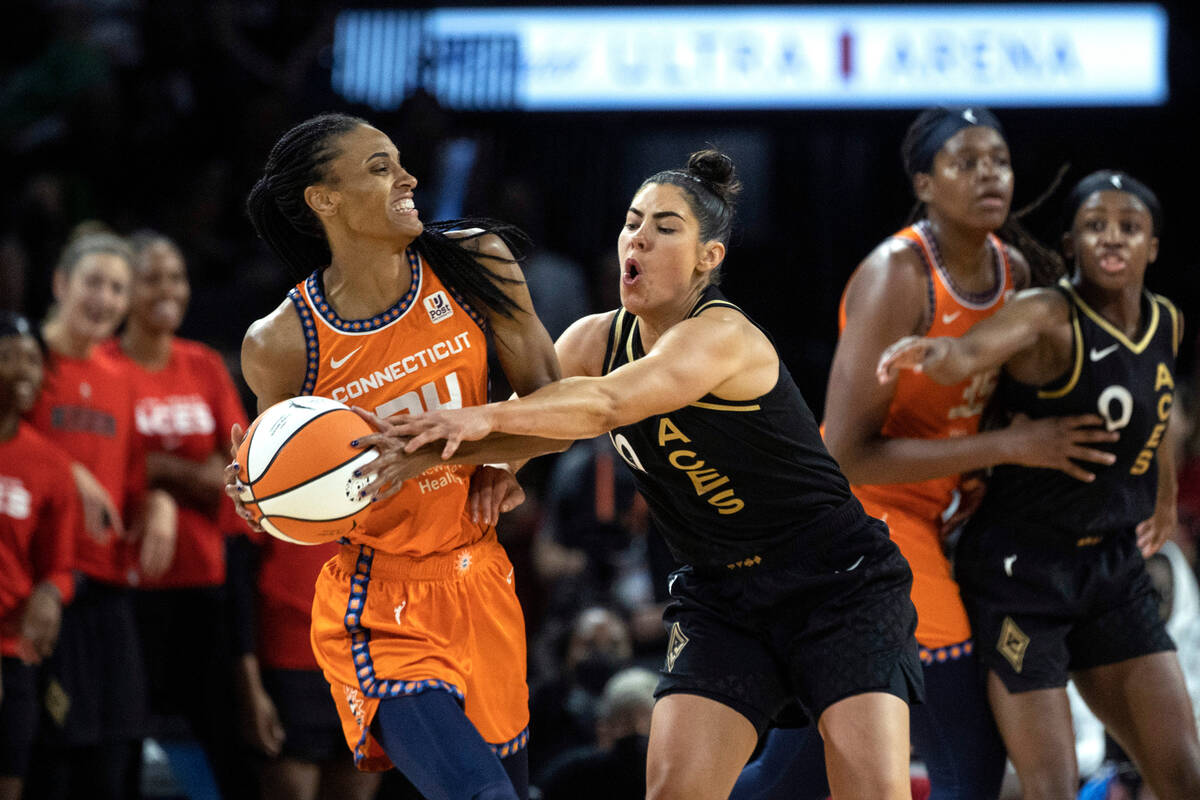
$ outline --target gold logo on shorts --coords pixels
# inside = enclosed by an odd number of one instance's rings
[[[997,645],[998,651],[1009,661],[1015,672],[1021,673],[1023,665],[1023,659],[1030,642],[1030,637],[1022,631],[1010,617],[1005,617]]]
[[[677,658],[690,640],[683,634],[679,623],[675,622],[672,626],[667,649],[666,662],[666,671],[673,671],[673,667]]]
[[[63,727],[71,705],[71,699],[57,679],[52,678],[45,691],[44,699],[45,707],[52,720],[59,726]]]

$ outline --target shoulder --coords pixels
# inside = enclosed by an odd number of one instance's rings
[[[512,251],[501,236],[480,228],[470,228],[448,231],[445,235],[463,249],[468,251],[480,258],[485,258],[490,269],[497,270],[503,265],[512,264],[516,269],[518,277],[520,270]],[[502,269],[498,274],[505,274]]]
[[[1038,287],[1020,290],[1006,303],[1006,310],[1011,307],[1010,313],[1018,313],[1040,320],[1048,325],[1065,323],[1070,320],[1072,303],[1067,294],[1055,287]]]
[[[285,298],[273,311],[251,324],[243,339],[241,351],[241,364],[244,379],[261,401],[271,402],[298,394],[304,378],[308,353],[302,324],[291,298]]]
[[[1157,304],[1161,307],[1168,317],[1172,326],[1174,348],[1177,352],[1183,341],[1184,321],[1183,315],[1172,301],[1163,295],[1152,293],[1151,295]]]
[[[997,238],[999,248],[1005,254],[1011,270],[1014,286],[1020,289],[1030,286],[1031,280],[1031,270],[1028,259],[1018,248]]]
[[[890,237],[875,248],[859,265],[849,279],[843,297],[844,311],[847,320],[856,317],[877,317],[883,313],[896,318],[896,331],[916,332],[927,318],[930,286],[929,268],[914,245],[896,237]]]
[[[572,323],[559,337],[555,346],[563,371],[564,377],[583,375],[590,376],[600,376],[603,372],[603,360],[607,348],[609,331],[620,309],[585,316]]]
[[[30,424],[25,422],[21,422],[19,428],[22,439],[22,446],[26,451],[21,460],[30,463],[42,470],[50,472],[62,472],[69,473],[73,459],[60,446],[44,435]]]

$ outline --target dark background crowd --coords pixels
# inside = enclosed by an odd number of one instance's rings
[[[913,201],[899,159],[899,141],[917,109],[877,111],[529,112],[451,112],[419,92],[390,112],[353,106],[333,92],[330,73],[335,4],[284,0],[8,0],[0,30],[0,156],[7,188],[0,200],[0,306],[41,319],[50,303],[50,273],[66,239],[80,222],[97,219],[121,234],[150,226],[174,238],[184,252],[194,293],[181,335],[206,342],[224,353],[236,381],[240,339],[249,323],[272,309],[295,281],[256,238],[243,210],[245,197],[278,135],[300,119],[331,109],[361,114],[393,138],[406,168],[421,181],[415,199],[426,220],[449,194],[456,214],[489,216],[516,223],[532,237],[526,270],[536,306],[553,336],[580,315],[616,305],[615,241],[626,201],[642,177],[712,142],[733,155],[747,187],[725,271],[725,292],[771,331],[786,362],[819,418],[836,334],[836,306],[847,276],[878,240],[904,225]],[[561,457],[539,461],[523,473],[531,499],[501,526],[518,571],[530,636],[534,775],[572,747],[596,744],[619,757],[614,743],[644,726],[648,683],[636,672],[608,695],[604,685],[619,669],[637,663],[656,668],[662,645],[659,608],[669,563],[640,502],[605,441],[581,442]],[[1200,313],[1200,277],[1191,220],[1197,179],[1195,109],[1200,98],[1200,12],[1192,2],[1170,1],[1170,101],[1159,107],[997,109],[1015,158],[1017,209],[1041,196],[1066,164],[1066,186],[1098,167],[1122,168],[1156,189],[1166,211],[1161,253],[1146,282],[1179,304],[1191,326],[1179,374],[1193,374]],[[476,155],[464,182],[440,186],[451,142],[468,142]],[[1044,238],[1058,229],[1061,190],[1029,214],[1028,227]],[[1181,489],[1185,526],[1199,530],[1200,487]],[[1180,543],[1190,555],[1192,538],[1186,530]]]

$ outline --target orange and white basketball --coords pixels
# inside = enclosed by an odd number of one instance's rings
[[[281,540],[306,545],[321,544],[341,537],[363,522],[371,507],[369,500],[358,497],[371,474],[355,477],[354,473],[376,459],[378,452],[351,447],[350,442],[373,432],[370,425],[342,403],[324,397],[302,396],[279,402],[262,413],[249,427],[237,453],[240,498],[264,529]]]

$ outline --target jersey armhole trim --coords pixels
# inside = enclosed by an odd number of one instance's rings
[[[1071,392],[1077,384],[1082,371],[1084,352],[1083,340],[1077,307],[1072,302],[1071,307],[1071,316],[1073,336],[1074,363],[1071,374],[1066,383],[1061,388],[1048,390],[1038,390],[1037,395],[1038,399],[1057,399],[1065,396]]]
[[[296,287],[292,287],[288,295],[296,309],[301,322],[305,339],[306,355],[306,371],[301,390],[301,395],[311,395],[315,387],[319,364],[319,345],[311,309]]]

